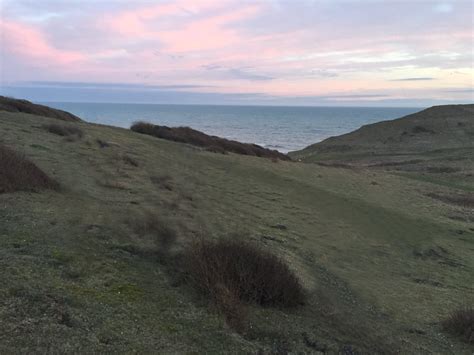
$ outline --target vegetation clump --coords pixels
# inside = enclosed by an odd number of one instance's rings
[[[144,239],[143,242],[147,241],[151,243],[146,248],[142,244],[142,249],[142,254],[159,254],[162,256],[167,254],[169,250],[176,242],[178,235],[175,229],[171,225],[170,221],[151,212],[145,211],[144,213],[135,215],[131,218],[127,220],[127,223],[140,238]]]
[[[82,121],[80,118],[68,112],[57,109],[52,108],[42,105],[35,104],[29,101],[0,96],[0,111],[17,112],[32,114],[40,116],[53,118],[58,119],[64,121],[74,122],[78,122]]]
[[[262,306],[293,307],[304,303],[305,293],[299,280],[282,259],[252,244],[226,239],[219,241],[197,241],[188,250],[185,258],[189,275],[193,283],[199,290],[213,298],[219,297],[224,291],[231,294],[235,299],[247,303],[255,303]]]
[[[466,307],[457,310],[453,312],[443,321],[442,325],[444,330],[463,339],[465,341],[471,344],[474,344],[474,308],[470,307]]]
[[[20,191],[37,191],[43,189],[58,189],[59,185],[55,180],[51,178],[38,167],[22,155],[14,151],[7,147],[0,144],[0,193]]]
[[[43,126],[43,128],[47,130],[49,132],[57,135],[66,137],[73,136],[77,136],[78,138],[82,138],[84,134],[82,130],[78,127],[62,125],[54,123],[52,124],[48,124]]]
[[[209,151],[224,154],[228,152],[245,155],[270,158],[274,158],[282,160],[292,160],[289,156],[274,150],[267,149],[255,144],[243,143],[214,136],[211,136],[188,127],[170,127],[155,125],[144,122],[138,122],[131,125],[131,130],[136,132],[153,136],[159,138],[193,145],[205,148]]]

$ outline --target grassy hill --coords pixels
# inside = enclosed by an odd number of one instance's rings
[[[384,170],[363,168],[352,169],[267,159],[233,154],[222,155],[184,144],[164,140],[123,129],[79,122],[66,122],[24,113],[0,112],[0,144],[22,155],[59,184],[60,188],[0,193],[0,353],[26,352],[49,353],[77,352],[248,353],[433,353],[472,353],[470,345],[443,331],[441,321],[454,310],[472,301],[474,265],[473,207],[452,201],[472,186],[468,176],[452,184],[433,183]],[[236,240],[250,241],[284,260],[300,279],[307,295],[305,304],[291,309],[245,305],[247,328],[237,332],[216,307],[184,281],[173,260],[196,239],[219,240],[230,236]],[[173,230],[177,241],[164,250],[161,238],[163,230]],[[63,129],[50,129],[59,122]],[[467,153],[463,162],[473,158]]]
[[[398,119],[380,122],[364,126],[353,132],[343,135],[329,138],[319,143],[314,144],[300,151],[293,152],[289,154],[292,158],[305,162],[309,162],[327,166],[350,168],[367,168],[388,171],[414,179],[422,180],[435,184],[453,187],[470,192],[474,192],[474,181],[472,177],[474,173],[474,105],[449,105],[431,107],[420,112]]]

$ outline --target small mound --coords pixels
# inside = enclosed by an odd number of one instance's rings
[[[474,308],[470,307],[462,308],[453,312],[448,318],[443,321],[442,325],[444,330],[463,339],[465,341],[471,344],[474,344]]]
[[[0,193],[20,191],[37,191],[43,189],[59,189],[59,184],[52,179],[33,163],[21,155],[2,145],[0,145]]]
[[[16,99],[0,96],[0,111],[17,112],[32,114],[40,116],[58,119],[63,121],[76,122],[81,122],[82,120],[78,117],[68,112],[57,109],[54,109],[47,106],[36,104],[26,100],[22,100]]]
[[[209,296],[218,304],[222,303],[222,294],[226,295],[225,300],[233,299],[240,302],[257,304],[263,306],[293,307],[304,303],[305,293],[300,281],[283,260],[274,255],[267,252],[254,245],[231,240],[223,240],[218,242],[201,241],[194,244],[189,249],[185,258],[189,275],[193,284],[203,293]]]
[[[274,158],[282,160],[291,160],[290,157],[277,151],[264,148],[258,145],[239,142],[206,134],[188,127],[171,127],[155,125],[144,122],[138,122],[131,125],[131,130],[140,133],[150,135],[155,137],[182,143],[186,143],[205,148],[209,151],[223,153],[230,152],[238,154],[270,158]]]

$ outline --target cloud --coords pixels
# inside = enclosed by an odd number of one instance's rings
[[[342,94],[340,95],[319,96],[319,98],[324,99],[338,100],[357,99],[373,99],[384,98],[388,98],[389,96],[385,94],[348,94],[346,95]]]
[[[260,74],[250,70],[248,70],[253,68],[228,68],[218,64],[213,63],[209,64],[205,64],[201,66],[205,71],[209,71],[217,74],[221,78],[234,79],[239,80],[258,81],[262,81],[273,80],[274,78],[268,75]]]
[[[13,21],[3,19],[0,23],[0,33],[2,33],[2,50],[7,54],[15,55],[21,58],[28,58],[44,64],[66,65],[70,65],[76,62],[84,60],[86,56],[82,53],[77,51],[62,50],[51,45],[47,40],[45,35],[39,30],[32,26]]]
[[[392,99],[405,99],[408,94],[421,98],[429,96],[441,100],[446,96],[463,99],[467,96],[462,92],[440,93],[438,88],[461,88],[470,86],[474,74],[472,46],[472,4],[468,1],[313,1],[167,0],[158,1],[140,0],[133,1],[53,0],[2,0],[4,15],[0,19],[0,30],[3,35],[1,68],[4,81],[44,81],[30,86],[52,93],[58,82],[70,82],[61,88],[76,90],[82,99],[89,94],[95,101],[94,90],[137,91],[188,91],[204,93],[212,88],[213,94],[246,95],[246,100],[252,100],[250,93],[258,93],[258,100],[281,100],[297,97],[296,102],[307,102],[311,96],[318,102],[333,100],[385,100],[374,95],[385,92]],[[95,83],[78,85],[87,79]],[[424,91],[407,91],[408,83],[410,88]],[[344,93],[361,97],[343,97]],[[43,82],[57,82],[50,85]]]
[[[453,5],[450,3],[438,3],[433,7],[433,11],[437,13],[451,13],[453,10]]]
[[[435,80],[435,78],[431,77],[414,77],[412,78],[408,78],[392,79],[389,81],[428,81]]]
[[[179,84],[157,85],[136,84],[130,83],[109,83],[87,82],[70,82],[33,81],[15,84],[19,87],[21,86],[30,87],[73,88],[98,89],[128,90],[138,89],[139,90],[159,90],[182,89],[210,88],[210,86],[197,85],[193,84]]]

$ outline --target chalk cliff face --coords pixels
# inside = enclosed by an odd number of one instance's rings
[[[327,157],[336,154],[340,157],[347,155],[352,155],[356,152],[379,155],[394,152],[398,154],[414,152],[418,153],[442,149],[474,147],[474,105],[455,105],[435,106],[401,118],[389,121],[384,121],[364,126],[353,132],[343,135],[329,138],[319,143],[314,144],[300,151],[290,153],[293,157],[308,161]]]
[[[54,118],[65,121],[74,122],[78,122],[82,120],[80,118],[68,112],[48,107],[43,105],[35,104],[29,101],[25,100],[21,100],[0,96],[0,111],[16,112],[32,114],[40,116]]]

